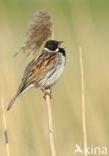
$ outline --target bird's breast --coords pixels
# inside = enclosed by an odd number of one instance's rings
[[[40,84],[42,87],[46,87],[50,86],[50,87],[56,83],[57,81],[61,76],[64,70],[65,62],[65,57],[61,54],[60,53],[57,57],[57,60],[55,64],[52,68],[52,69],[49,70],[40,82]]]

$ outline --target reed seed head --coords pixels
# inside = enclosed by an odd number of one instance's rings
[[[26,39],[22,47],[21,48],[28,56],[30,53],[34,53],[41,48],[41,47],[44,43],[44,42],[50,38],[51,38],[53,29],[53,26],[51,17],[48,13],[47,11],[42,9],[43,10],[40,10],[36,11],[33,15],[33,17],[30,23],[29,28],[29,29],[26,35]]]

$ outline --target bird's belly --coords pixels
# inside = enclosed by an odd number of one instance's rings
[[[64,64],[60,64],[62,65],[59,65],[55,68],[49,71],[41,81],[40,80],[41,87],[50,87],[55,84],[58,79],[59,79],[63,72],[64,68]]]

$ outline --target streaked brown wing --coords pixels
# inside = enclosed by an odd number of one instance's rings
[[[56,57],[57,53],[53,52],[49,53],[51,52],[46,52],[44,51],[38,58],[35,62],[35,59],[31,69],[30,68],[27,74],[25,84],[26,82],[26,86],[28,86],[33,83],[35,82],[36,84],[40,78],[44,77],[47,72],[54,67],[54,66],[56,62]]]

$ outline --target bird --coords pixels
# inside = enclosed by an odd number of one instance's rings
[[[9,111],[15,102],[17,98],[18,97],[23,93],[29,89],[29,88],[33,87],[42,89],[42,91],[46,91],[47,89],[51,89],[51,87],[55,84],[62,74],[63,73],[66,62],[66,53],[65,48],[62,48],[61,45],[63,42],[64,41],[48,40],[45,44],[39,56],[37,56],[31,61],[30,62],[25,69],[23,76],[21,80],[21,82],[14,97],[11,100],[8,105],[7,110],[8,111]]]

